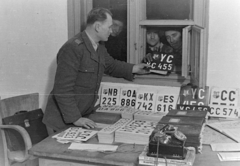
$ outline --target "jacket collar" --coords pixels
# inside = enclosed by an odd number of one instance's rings
[[[81,39],[82,37],[84,44],[85,42],[86,47],[91,54],[90,55],[91,58],[96,61],[99,62],[97,53],[93,47],[93,46],[88,36],[84,30],[81,34]]]

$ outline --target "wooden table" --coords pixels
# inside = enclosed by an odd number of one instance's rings
[[[79,166],[84,165],[91,166],[95,165],[102,166],[118,165],[127,166],[133,166],[138,165],[138,157],[144,147],[143,145],[138,145],[134,146],[133,144],[118,144],[119,146],[118,150],[114,153],[94,152],[75,150],[69,150],[68,148],[70,144],[63,144],[59,143],[54,139],[49,137],[37,144],[30,149],[30,154],[34,155],[39,157],[39,166]],[[240,162],[220,162],[217,156],[217,153],[212,151],[209,145],[204,145],[203,147],[202,154],[197,154],[195,159],[194,166],[239,166]],[[95,137],[88,141],[88,143],[98,143],[97,137]]]
[[[144,147],[143,145],[138,145],[134,146],[133,144],[118,144],[119,146],[117,152],[113,153],[109,152],[103,153],[105,152],[94,152],[75,150],[69,150],[68,148],[70,144],[63,144],[59,143],[54,139],[49,137],[34,146],[30,150],[30,154],[34,155],[39,157],[39,165],[42,166],[73,166],[78,165],[76,166],[85,165],[83,166],[90,165],[97,165],[101,166],[102,165],[106,166],[115,165],[133,166],[137,165],[137,159]],[[98,143],[96,136],[88,141],[88,143]]]

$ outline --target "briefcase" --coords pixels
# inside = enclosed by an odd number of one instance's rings
[[[42,121],[43,117],[43,113],[42,109],[35,109],[37,110],[27,111],[20,111],[13,115],[2,119],[4,125],[17,125],[21,126],[26,129],[31,139],[33,145],[41,141],[47,137],[48,135],[47,129],[45,125]],[[12,129],[8,129],[5,133],[6,133],[8,147],[10,151],[24,150],[24,142],[22,137],[17,131]]]

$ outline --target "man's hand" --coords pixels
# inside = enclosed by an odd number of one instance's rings
[[[80,118],[72,124],[75,124],[73,125],[84,127],[88,129],[93,128],[97,127],[96,126],[96,124],[91,120],[90,119],[81,117],[82,118]]]
[[[145,62],[151,62],[153,59],[151,53],[149,53],[143,58],[143,62],[147,63]]]
[[[140,74],[145,74],[150,73],[148,69],[146,69],[150,67],[151,66],[143,63],[139,63],[141,64],[137,64],[133,66],[132,73],[135,74],[133,73]]]

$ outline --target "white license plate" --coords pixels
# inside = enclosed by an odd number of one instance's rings
[[[238,118],[240,114],[240,109],[239,107],[231,106],[225,106],[213,105],[209,105],[211,109],[209,113],[209,116],[218,117],[236,118]]]

